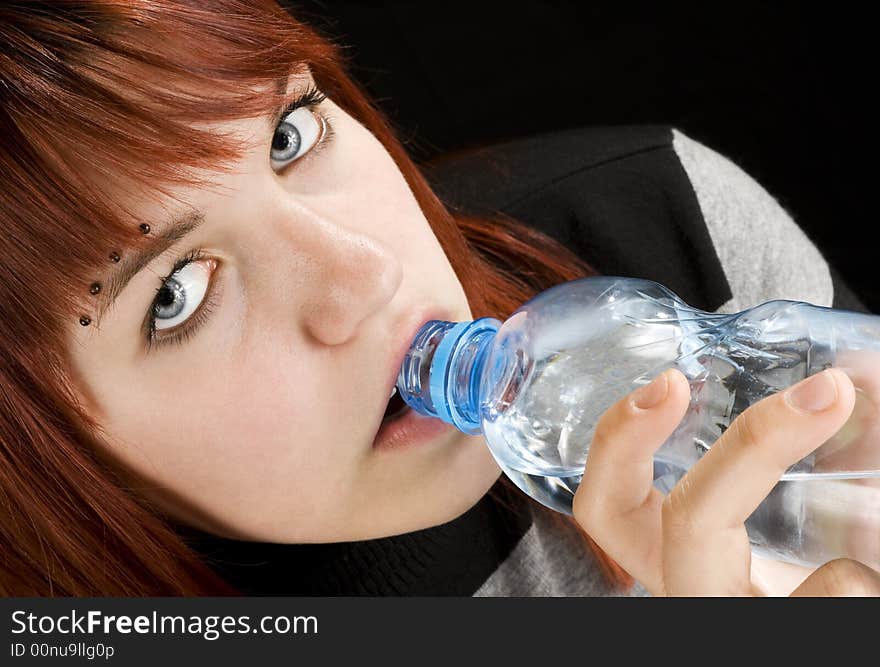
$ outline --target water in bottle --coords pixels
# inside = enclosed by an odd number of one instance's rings
[[[832,365],[844,369],[856,385],[856,405],[844,428],[807,457],[792,466],[745,524],[756,553],[799,564],[816,565],[837,557],[851,557],[880,570],[880,317],[788,300],[769,301],[735,314],[709,313],[689,306],[671,291],[654,281],[597,275],[558,285],[535,296],[503,322],[489,317],[469,322],[428,321],[418,332],[402,366],[397,385],[403,399],[416,411],[445,420],[469,435],[481,433],[500,467],[523,491],[550,508],[570,514],[574,494],[581,480],[594,429],[601,414],[619,399],[672,366],[687,375],[692,397],[685,416],[654,457],[654,485],[667,493],[746,407]]]

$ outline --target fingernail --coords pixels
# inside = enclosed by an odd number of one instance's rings
[[[665,371],[648,384],[634,391],[632,395],[635,406],[641,409],[647,409],[653,407],[661,402],[666,397],[668,389],[668,383]]]
[[[836,382],[828,370],[826,370],[803,381],[787,392],[787,400],[796,408],[810,412],[817,412],[827,409],[837,400],[837,389]]]

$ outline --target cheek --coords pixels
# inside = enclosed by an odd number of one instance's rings
[[[441,282],[452,271],[444,252],[402,173],[384,147],[375,137],[360,126],[356,126],[353,154],[359,156],[356,165],[352,167],[344,186],[348,196],[339,203],[352,224],[360,224],[363,232],[382,241],[390,248],[394,248],[400,261],[409,267],[411,275],[433,276],[432,280]]]
[[[141,379],[141,386],[150,386],[151,401],[127,390],[125,400],[111,406],[112,421],[108,430],[113,455],[142,478],[169,490],[176,499],[227,524],[242,526],[254,523],[254,516],[274,517],[316,513],[326,501],[321,490],[345,485],[344,475],[352,466],[339,464],[356,449],[351,441],[353,429],[339,414],[329,414],[334,401],[314,399],[308,389],[311,384],[310,372],[283,359],[280,354],[252,354],[220,363],[214,358],[188,359],[187,383],[170,394]],[[285,346],[270,340],[260,340],[259,350],[283,350]],[[172,395],[177,398],[156,405],[155,396]],[[153,407],[133,409],[139,403]],[[348,433],[347,447],[344,438],[335,436]]]
[[[329,114],[336,133],[332,146],[311,165],[289,181],[291,194],[308,202],[336,223],[375,239],[393,251],[406,270],[406,274],[421,284],[421,294],[425,293],[425,280],[438,287],[440,292],[454,293],[461,300],[464,296],[445,254],[401,171],[382,143],[368,130],[337,106],[329,102]]]

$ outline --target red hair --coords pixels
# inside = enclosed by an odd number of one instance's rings
[[[137,215],[127,210],[121,192],[130,187],[163,192],[166,185],[206,183],[192,176],[194,168],[221,169],[239,156],[241,145],[193,126],[193,121],[221,121],[267,114],[282,105],[284,91],[275,91],[273,83],[307,64],[319,89],[379,138],[401,170],[464,287],[474,316],[504,317],[543,287],[596,272],[552,239],[509,219],[487,220],[452,214],[436,197],[387,122],[347,74],[338,48],[270,0],[202,0],[196,1],[72,0],[47,2],[6,2],[0,7],[0,172],[6,177],[0,207],[0,479],[0,593],[9,596],[142,596],[235,594],[177,534],[159,510],[137,492],[136,483],[103,456],[96,440],[101,429],[80,403],[68,356],[68,328],[89,311],[87,290],[98,267],[108,268],[110,248],[122,253],[138,244]],[[613,583],[628,586],[632,581],[581,532]],[[112,194],[98,184],[108,180],[121,188]],[[269,87],[272,92],[254,94],[254,86]]]

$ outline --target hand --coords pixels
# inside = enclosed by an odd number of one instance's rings
[[[576,520],[610,556],[655,595],[759,595],[773,592],[755,576],[750,546],[744,523],[778,481],[788,467],[810,453],[839,430],[853,410],[856,390],[844,371],[829,369],[755,404],[742,413],[666,496],[653,486],[653,454],[680,423],[689,405],[690,390],[686,376],[671,368],[647,385],[620,400],[605,412],[596,427],[581,483],[574,497],[573,512]],[[880,574],[851,560],[835,560],[813,571],[792,593],[798,595],[880,595]]]

